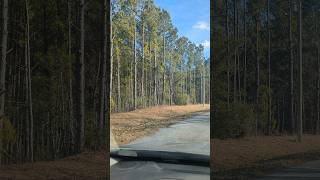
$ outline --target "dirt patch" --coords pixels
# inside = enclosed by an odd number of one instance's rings
[[[320,136],[312,135],[305,135],[302,143],[296,142],[296,137],[290,136],[257,137],[251,137],[239,139],[233,139],[221,140],[215,139],[211,140],[211,155],[213,163],[213,175],[215,179],[248,179],[256,176],[260,176],[264,174],[280,168],[301,164],[307,161],[320,159]]]
[[[60,160],[52,161],[41,161],[32,163],[28,163],[20,165],[15,165],[5,166],[0,169],[0,179],[3,180],[38,180],[46,179],[65,180],[73,179],[82,180],[92,179],[95,180],[106,179],[107,175],[107,162],[106,164],[107,152],[87,152],[79,155],[65,158]]]
[[[111,142],[111,147],[114,144],[122,145],[127,144],[139,138],[150,135],[158,130],[159,128],[166,127],[182,119],[200,112],[209,111],[211,106],[207,105],[187,105],[185,106],[160,106],[149,108],[136,110],[131,112],[121,113],[117,113],[111,114],[111,126],[112,134],[111,141],[113,138],[115,142]]]

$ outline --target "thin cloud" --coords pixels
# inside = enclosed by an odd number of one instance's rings
[[[200,44],[205,48],[210,48],[210,41],[206,40],[202,43]]]
[[[202,21],[197,22],[195,25],[193,25],[194,30],[195,29],[206,30],[210,30],[210,25],[206,22]]]

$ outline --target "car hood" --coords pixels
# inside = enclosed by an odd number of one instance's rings
[[[142,142],[140,143],[136,143],[123,146],[119,147],[121,148],[132,149],[139,149],[148,150],[153,151],[151,150],[160,151],[177,152],[181,152],[195,154],[206,155],[210,155],[210,143],[208,142],[167,142],[159,143],[161,142],[150,143],[146,142]]]

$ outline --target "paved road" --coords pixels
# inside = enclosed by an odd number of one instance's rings
[[[292,167],[287,169],[281,170],[265,177],[258,180],[288,180],[286,179],[295,180],[320,180],[320,161],[313,161],[300,166]]]
[[[122,147],[140,149],[155,150],[172,151],[176,151],[183,152],[200,154],[209,155],[210,153],[210,112],[206,113],[203,113],[184,120],[167,128],[163,128],[151,136],[142,138]]]

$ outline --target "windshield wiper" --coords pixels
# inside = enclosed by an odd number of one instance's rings
[[[151,150],[146,150],[126,149],[118,149],[120,150],[115,150],[110,152],[110,157],[123,159],[129,161],[153,161],[166,163],[181,164],[189,165],[206,166],[210,166],[210,156],[197,154],[188,153],[180,152],[155,151]]]

